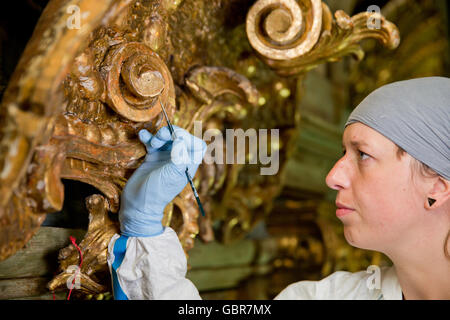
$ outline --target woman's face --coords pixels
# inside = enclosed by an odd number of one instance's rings
[[[333,167],[326,178],[326,182],[329,187],[338,191],[336,199],[337,215],[344,225],[344,234],[347,241],[352,245],[360,248],[385,252],[399,241],[407,240],[418,241],[420,239],[414,239],[414,232],[427,217],[416,210],[423,205],[424,190],[420,190],[412,180],[411,162],[413,159],[407,154],[399,158],[397,154],[398,147],[391,141],[373,129],[361,123],[353,123],[345,129],[343,137],[343,146],[344,154]]]

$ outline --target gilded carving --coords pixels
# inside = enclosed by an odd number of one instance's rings
[[[394,49],[400,44],[400,37],[397,27],[378,13],[364,12],[351,17],[341,10],[336,11],[333,18],[328,6],[319,0],[303,0],[299,1],[289,0],[278,1],[268,0],[260,0],[250,9],[246,23],[246,30],[251,44],[265,62],[280,75],[286,76],[304,73],[322,63],[336,61],[346,55],[352,54],[359,60],[363,59],[365,53],[359,45],[360,41],[369,38],[375,38],[382,42],[388,49]],[[380,20],[380,28],[371,28],[370,20]]]

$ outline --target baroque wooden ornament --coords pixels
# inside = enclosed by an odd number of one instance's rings
[[[86,236],[79,245],[83,253],[80,290],[86,293],[106,292],[110,283],[101,275],[107,273],[106,254],[109,241],[120,227],[108,214],[117,215],[120,207],[120,194],[127,180],[144,158],[146,151],[136,134],[143,127],[154,133],[165,124],[159,103],[163,102],[172,123],[194,133],[195,121],[201,121],[203,130],[213,129],[223,133],[228,129],[279,129],[279,141],[271,140],[269,150],[279,153],[279,173],[283,171],[299,121],[299,111],[294,94],[300,76],[320,64],[351,54],[362,60],[364,53],[358,43],[365,38],[376,38],[391,50],[400,44],[397,27],[379,15],[364,13],[351,17],[338,10],[333,17],[326,4],[318,0],[260,0],[255,2],[215,0],[51,0],[45,9],[10,81],[0,108],[0,260],[6,259],[24,246],[37,231],[47,215],[61,211],[66,194],[61,179],[71,179],[92,185],[100,192],[85,199],[90,221]],[[281,175],[260,175],[260,164],[220,163],[202,163],[194,179],[208,217],[199,220],[199,211],[189,185],[166,207],[163,223],[175,229],[187,254],[196,235],[206,242],[216,238],[225,244],[245,236],[255,224],[266,216],[282,186]],[[60,273],[47,285],[50,290],[66,287],[69,265],[78,265],[78,251],[71,245],[59,251]],[[76,5],[80,10],[80,28],[68,28],[68,7]],[[380,19],[380,29],[368,28],[368,18]],[[253,157],[249,148],[246,152],[246,159]]]

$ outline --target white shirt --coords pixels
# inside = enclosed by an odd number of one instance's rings
[[[122,262],[116,270],[117,278],[122,290],[130,300],[146,300],[150,299],[161,300],[165,299],[176,300],[197,300],[201,298],[197,289],[193,283],[185,277],[187,270],[187,259],[176,234],[170,227],[166,227],[162,234],[154,237],[129,237],[126,243],[126,251]],[[285,288],[275,299],[291,300],[295,299],[306,300],[314,300],[323,299],[334,300],[338,299],[343,300],[402,300],[402,291],[395,272],[395,267],[381,267],[380,272],[380,288],[372,288],[368,283],[373,275],[366,271],[354,272],[338,271],[319,281],[300,281],[292,284]],[[110,271],[115,260],[114,253],[114,244],[121,235],[115,234],[108,245],[108,264]]]
[[[301,281],[291,284],[275,297],[275,299],[292,300],[298,299],[307,300],[402,300],[402,291],[395,272],[395,267],[382,267],[380,270],[380,284],[379,288],[370,288],[374,286],[367,283],[372,281],[373,274],[366,271],[360,271],[355,273],[344,271],[338,271],[319,281]]]

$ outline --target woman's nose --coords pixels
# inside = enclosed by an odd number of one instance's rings
[[[344,156],[336,162],[336,163],[333,167],[328,174],[326,178],[326,183],[331,189],[338,190],[344,189],[349,187],[350,183],[345,161],[345,156]]]

